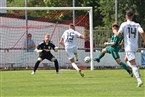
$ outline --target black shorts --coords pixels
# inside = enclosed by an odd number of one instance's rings
[[[40,55],[39,53],[39,58],[43,59],[42,60],[46,59],[50,61],[53,59],[51,58],[56,58],[50,53],[41,53]]]

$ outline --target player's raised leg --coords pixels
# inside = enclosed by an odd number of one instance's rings
[[[78,60],[78,56],[77,52],[74,53],[76,60],[77,62]]]
[[[106,48],[102,49],[102,51],[103,52],[99,53],[98,57],[93,60],[99,62],[100,62],[100,58],[101,60],[102,56],[103,58],[106,52]]]

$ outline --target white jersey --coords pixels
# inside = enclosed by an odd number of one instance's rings
[[[76,42],[76,38],[80,37],[82,35],[80,33],[72,29],[70,29],[66,30],[63,34],[62,37],[64,40],[65,49],[66,48],[71,48],[76,47],[77,43]]]
[[[118,31],[120,33],[124,33],[124,43],[125,51],[136,51],[138,48],[138,33],[142,33],[143,31],[143,30],[140,25],[141,24],[136,23],[132,21],[127,21],[123,23],[122,23]]]

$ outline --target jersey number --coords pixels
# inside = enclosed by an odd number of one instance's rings
[[[71,33],[67,35],[67,41],[71,42],[74,38],[74,34],[73,36]]]
[[[136,28],[128,27],[128,31],[129,37],[130,38],[133,33],[134,37],[135,38],[136,38],[136,34],[137,32]]]

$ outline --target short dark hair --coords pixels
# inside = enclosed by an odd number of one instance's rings
[[[112,26],[113,27],[119,28],[119,25],[117,23],[113,23]]]
[[[71,23],[68,25],[71,27],[76,27]]]
[[[75,25],[71,23],[69,25],[70,28],[75,30]]]
[[[130,17],[135,15],[134,14],[134,13],[132,9],[130,9],[126,11],[126,15]]]
[[[27,36],[32,36],[32,34],[30,33],[28,33]]]

